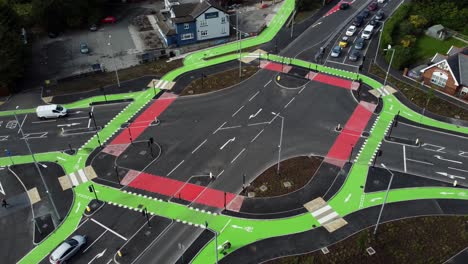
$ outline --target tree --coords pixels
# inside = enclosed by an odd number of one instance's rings
[[[410,23],[416,28],[420,28],[419,29],[423,28],[428,24],[428,20],[424,17],[419,15],[411,15],[409,18]]]

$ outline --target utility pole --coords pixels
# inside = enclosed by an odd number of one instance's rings
[[[238,35],[239,51],[238,50],[239,56],[239,78],[242,78],[242,73],[241,69],[242,65],[241,56],[241,41],[242,37],[241,32],[239,29],[239,16],[240,12],[238,11],[237,10],[236,21],[236,28]]]
[[[97,125],[94,114],[93,112],[89,112],[89,118],[92,119],[93,119],[94,127],[95,125],[95,130],[99,146],[102,147],[101,141],[100,138],[98,131]]]
[[[391,175],[391,176],[387,189],[382,206],[379,213],[377,221],[373,234],[375,236],[377,232],[378,227],[384,207],[386,203],[388,196],[391,185],[393,180],[394,174],[382,163],[381,162],[381,166],[388,171]]]
[[[281,154],[282,146],[283,133],[284,125],[284,117],[278,114],[280,113],[271,112],[271,114],[272,114],[280,118],[281,118],[281,123],[280,138],[278,148],[278,156],[277,171],[278,176],[280,172],[280,169]]]
[[[393,60],[395,49],[390,47],[392,46],[390,45],[389,44],[387,49],[384,49],[384,51],[392,50],[392,54],[389,65],[387,71],[386,76],[384,82],[383,86],[384,85],[385,87],[387,80],[390,69]]]
[[[108,38],[109,38],[108,46],[109,46],[111,53],[111,55],[112,57],[115,70],[116,78],[118,87],[120,87],[120,82],[117,68],[115,60],[115,55],[114,57],[111,41],[111,37],[113,37],[109,34]]]

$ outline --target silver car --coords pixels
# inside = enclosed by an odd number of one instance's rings
[[[53,264],[57,264],[62,263],[69,259],[79,251],[82,246],[86,243],[86,236],[78,235],[76,235],[71,238],[65,241],[58,247],[54,250],[50,256],[49,261]]]

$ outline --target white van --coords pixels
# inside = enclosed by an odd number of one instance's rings
[[[370,39],[371,36],[374,28],[375,27],[371,25],[367,25],[363,31],[361,35],[362,38],[365,39]]]
[[[53,104],[51,105],[46,105],[38,106],[36,110],[37,116],[41,119],[52,118],[56,118],[64,116],[66,116],[68,112],[67,109],[60,105]]]

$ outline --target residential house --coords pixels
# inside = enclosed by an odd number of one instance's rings
[[[430,65],[421,70],[424,84],[429,85],[434,88],[436,88],[448,94],[468,100],[468,47],[460,48],[453,46],[448,50],[447,55],[436,54],[432,59]]]
[[[207,40],[221,38],[228,38],[230,33],[229,18],[227,11],[215,3],[208,0],[202,0],[195,2],[181,2],[177,0],[165,0],[165,9],[157,16],[159,31],[168,46],[174,45],[179,46],[185,45]]]

